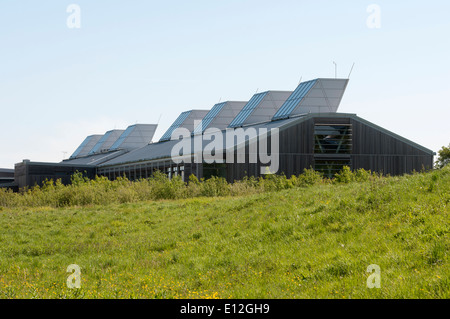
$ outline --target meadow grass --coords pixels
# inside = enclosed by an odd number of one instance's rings
[[[300,177],[245,181],[234,186],[216,180],[210,185],[195,180],[189,185],[168,186],[167,181],[162,179],[157,186],[145,181],[134,183],[123,180],[112,186],[105,181],[94,183],[82,181],[72,186],[52,185],[23,194],[0,193],[0,298],[340,298],[450,298],[449,242],[450,168],[398,177],[383,177],[361,171],[354,173],[344,170],[334,181],[318,180],[311,171]],[[67,268],[71,263],[81,266],[81,289],[67,289]],[[368,289],[367,284],[367,267],[372,264],[380,265],[381,288]],[[82,195],[75,187],[91,190],[93,196]],[[183,199],[158,199],[179,196]]]

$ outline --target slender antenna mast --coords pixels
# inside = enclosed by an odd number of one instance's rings
[[[299,86],[302,80],[302,75],[298,84]]]
[[[258,87],[255,93],[256,95],[258,93],[259,89]]]
[[[349,79],[354,67],[355,63],[354,62],[351,68],[350,72],[348,76],[348,80]]]
[[[333,62],[335,66],[335,78],[337,78],[337,64],[334,60]]]
[[[158,120],[157,124],[158,126],[162,115],[162,113],[161,113]]]

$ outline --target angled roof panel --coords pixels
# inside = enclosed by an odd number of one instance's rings
[[[306,82],[300,83],[296,89],[281,107],[274,115],[273,119],[280,119],[288,117],[295,108],[302,100],[307,94],[310,90],[317,82],[317,80],[314,80]]]
[[[111,146],[110,150],[124,149],[129,150],[135,149],[146,145],[150,143],[156,130],[157,126],[156,124],[134,124],[136,125],[129,126],[120,136],[115,143]]]
[[[320,78],[317,79],[301,83],[287,100],[273,116],[272,120],[277,120],[287,118],[296,115],[310,113],[321,113],[336,112],[338,108],[346,88],[349,79],[326,79]]]
[[[203,132],[211,123],[215,117],[219,114],[223,107],[225,106],[226,102],[222,102],[224,103],[219,103],[215,105],[214,106],[207,114],[202,120],[200,124],[194,129],[193,133],[195,134],[199,134]]]
[[[90,136],[89,136],[85,139],[71,156],[70,158],[74,158],[87,155],[102,137],[104,135],[92,135]]]
[[[160,140],[161,141],[170,140],[172,134],[175,129],[179,128],[188,117],[191,113],[192,111],[193,110],[189,111],[182,112],[179,116],[173,123],[169,128],[163,135]]]
[[[112,130],[105,133],[105,134],[98,142],[94,147],[89,153],[89,155],[109,150],[113,144],[117,141],[124,131],[125,130]]]
[[[133,125],[131,126],[129,126],[121,135],[111,147],[111,150],[118,149],[126,139],[133,130],[134,130],[135,126]]]
[[[261,122],[270,121],[274,115],[292,93],[291,91],[268,91],[263,93],[255,94],[252,98],[236,117],[230,124],[228,127],[230,128],[234,128],[257,123]]]
[[[247,103],[242,101],[226,101],[228,102],[217,103],[208,113],[194,130],[192,134],[200,134],[204,133],[207,128],[213,128],[221,130],[226,129],[231,122],[239,113]]]
[[[103,135],[103,136],[97,143],[94,147],[89,153],[90,154],[96,153],[107,139],[108,139],[111,133],[111,131],[108,132]]]
[[[267,94],[269,92],[262,92],[264,93],[259,93],[254,95],[248,102],[241,111],[230,124],[229,126],[230,128],[242,126],[250,115],[258,106]]]
[[[194,130],[194,126],[196,121],[202,121],[205,116],[211,111],[207,110],[189,110],[191,111],[186,111],[180,114],[179,116],[169,128],[163,135],[159,141],[161,142],[170,140],[174,131],[178,128],[184,128],[188,129],[191,134]]]

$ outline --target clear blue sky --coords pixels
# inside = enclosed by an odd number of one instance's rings
[[[256,90],[294,90],[301,78],[305,80],[321,77],[334,77],[334,60],[338,65],[338,77],[347,77],[354,61],[355,67],[339,111],[353,113],[435,151],[450,143],[450,17],[450,1],[302,1],[229,0],[223,1],[125,1],[75,0],[69,1],[1,0],[0,5],[0,167],[11,168],[23,159],[56,162],[62,160],[64,151],[68,157],[89,134],[104,134],[108,130],[138,123],[155,123],[161,118],[154,140],[158,139],[182,111],[193,109],[209,109],[220,100],[249,100]],[[69,29],[65,23],[69,15],[65,9],[73,2],[81,7],[81,29]],[[381,7],[381,29],[372,29],[367,26],[367,7],[373,3]]]

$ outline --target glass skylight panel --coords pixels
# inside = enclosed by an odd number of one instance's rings
[[[89,155],[93,154],[99,151],[101,146],[105,143],[111,134],[113,132],[109,131],[111,132],[107,132],[99,141],[89,153]]]
[[[175,121],[169,128],[161,138],[160,141],[164,141],[172,139],[171,138],[171,136],[174,130],[178,128],[187,118],[190,115],[191,111],[187,111],[180,114],[180,115]]]
[[[208,126],[209,126],[213,119],[217,116],[224,106],[225,106],[226,102],[216,104],[207,114],[200,123],[194,130],[193,132],[194,134],[198,134],[203,133]]]
[[[254,110],[261,102],[267,94],[269,92],[262,92],[264,93],[255,94],[239,113],[233,120],[228,127],[232,128],[242,126],[246,120]]]
[[[287,100],[280,108],[276,113],[272,119],[280,119],[289,117],[290,115],[308,93],[318,80],[312,80],[300,84]]]
[[[118,149],[124,141],[135,128],[135,125],[128,127],[122,134],[116,142],[111,146],[110,150]]]
[[[70,158],[72,158],[77,157],[84,148],[89,142],[92,138],[92,136],[90,136],[86,138],[82,143],[76,150],[72,155]]]

